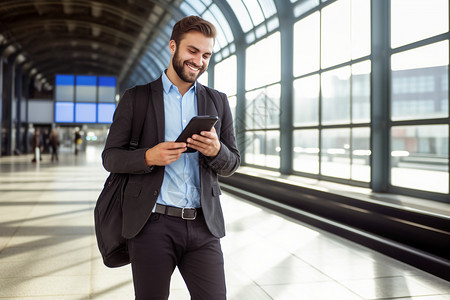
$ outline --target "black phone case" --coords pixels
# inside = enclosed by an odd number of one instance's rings
[[[218,120],[218,116],[213,116],[208,115],[204,116],[196,116],[191,119],[188,124],[178,137],[175,142],[185,142],[190,137],[195,134],[199,134],[202,131],[210,131],[215,124]],[[194,152],[197,150],[188,147],[185,152]]]

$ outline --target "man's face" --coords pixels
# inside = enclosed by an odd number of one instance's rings
[[[185,82],[194,83],[201,74],[207,69],[212,52],[214,42],[213,38],[206,37],[201,32],[192,31],[185,34],[177,46],[174,41],[170,41],[175,45],[173,53],[172,65],[179,78]]]

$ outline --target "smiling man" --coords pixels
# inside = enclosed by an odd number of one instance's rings
[[[169,46],[171,57],[169,66],[158,79],[146,85],[135,87],[125,92],[116,110],[103,153],[103,166],[110,172],[131,174],[124,192],[123,207],[123,236],[128,239],[128,248],[131,261],[136,299],[150,299],[167,300],[169,296],[170,282],[173,271],[177,267],[182,275],[193,300],[226,300],[226,292],[223,256],[219,239],[225,235],[224,221],[219,197],[220,191],[217,176],[231,176],[240,165],[240,156],[236,146],[231,112],[226,95],[202,85],[196,79],[206,71],[213,51],[216,31],[212,24],[194,15],[180,20],[174,26]],[[185,142],[174,142],[191,118],[198,115],[216,115],[220,119],[211,130],[195,134]],[[132,125],[134,101],[149,101],[138,149],[128,150]],[[150,89],[150,99],[136,97],[138,89]],[[187,146],[197,151],[193,153],[185,153]]]

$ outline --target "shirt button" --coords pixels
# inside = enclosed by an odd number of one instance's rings
[[[186,120],[183,120],[183,123],[186,123]]]
[[[180,99],[180,96],[177,96],[177,99]]]

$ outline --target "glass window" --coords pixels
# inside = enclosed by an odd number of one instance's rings
[[[280,81],[281,75],[281,60],[280,37],[280,33],[277,32],[247,48],[246,51],[246,89],[248,90]]]
[[[297,17],[298,17],[312,9],[319,5],[320,1],[318,0],[307,0],[303,1],[300,1],[294,8],[294,16]],[[297,2],[297,0],[291,0],[292,3]]]
[[[339,0],[329,5],[322,9],[321,48],[321,64],[322,68],[325,68],[345,62],[350,60],[351,56],[351,15],[350,0]]]
[[[322,114],[322,124],[346,124],[350,123],[350,77],[351,71],[349,66],[341,68],[323,73],[321,82],[322,86],[322,104],[321,108]]]
[[[246,93],[246,129],[258,129],[279,128],[280,120],[280,99],[281,87],[279,83],[271,86],[256,90]]]
[[[259,5],[258,0],[242,0],[247,8],[248,11],[252,20],[254,26],[256,26],[262,23],[265,19],[265,18],[262,11],[260,6]]]
[[[237,101],[237,97],[235,96],[230,96],[232,97],[228,97],[229,104],[231,112],[232,112],[233,120],[236,120],[236,111]]]
[[[351,13],[351,31],[352,59],[354,59],[365,56],[369,55],[371,52],[371,27],[370,4],[370,0],[352,0]]]
[[[293,133],[293,170],[295,171],[315,174],[319,174],[319,131],[316,129],[312,130],[295,130]]]
[[[257,38],[259,38],[263,36],[267,33],[267,29],[265,25],[264,27],[264,24],[260,26],[255,29],[255,34]]]
[[[448,148],[449,138],[449,125],[418,125],[416,126],[396,126],[391,128],[391,185],[433,192],[444,193],[449,193],[449,170],[448,166],[449,162]]]
[[[371,61],[365,61],[360,63],[354,64],[351,66],[352,74],[352,123],[361,123],[370,122],[370,115],[371,111],[370,107],[371,87],[370,88],[371,80],[370,76],[371,72]]]
[[[199,15],[202,13],[198,12],[205,8],[204,7],[201,3],[202,7],[196,7],[198,10],[195,9],[190,5],[194,5],[195,6],[195,4],[188,4],[185,2],[184,2],[180,4],[180,8],[184,13],[186,15]]]
[[[277,130],[273,130],[271,131],[266,131],[266,147],[265,151],[266,157],[265,163],[266,161],[266,166],[272,168],[280,168],[280,154],[281,150],[280,143],[280,132]]]
[[[371,157],[370,138],[370,128],[352,128],[352,143],[351,145],[352,149],[351,172],[351,179],[366,182],[370,182],[371,174],[370,161]]]
[[[430,118],[449,117],[448,105],[442,105],[442,103],[448,102],[448,75],[449,53],[449,41],[444,41],[406,51],[392,55],[391,61],[392,71],[392,99],[391,116],[393,120],[425,118]]]
[[[294,24],[294,68],[294,76],[298,76],[319,70],[320,66],[320,12],[316,12],[311,15],[301,20]]]
[[[280,159],[279,155],[280,151],[280,137],[279,131],[256,131],[252,132],[246,132],[245,163],[273,168],[280,168]]]
[[[273,0],[258,0],[259,4],[260,4],[263,11],[264,15],[266,19],[277,13],[277,10],[275,4]]]
[[[208,71],[206,71],[198,78],[198,82],[206,86],[208,86]]]
[[[256,160],[255,153],[256,152],[255,148],[260,149],[259,145],[260,141],[256,139],[255,133],[253,132],[246,132],[245,135],[245,155],[244,160],[246,164],[256,164],[257,158]]]
[[[279,26],[279,19],[276,17],[272,17],[274,18],[270,18],[266,23],[268,31],[270,32],[278,28]]]
[[[205,4],[201,1],[199,0],[188,0],[190,1],[186,1],[183,3],[189,2],[189,3],[197,12],[197,14],[201,14],[206,8]],[[181,8],[181,5],[180,6]]]
[[[214,74],[214,87],[218,90],[225,93],[229,96],[236,95],[237,91],[237,64],[236,55],[233,55],[228,58],[215,65]]]
[[[209,9],[211,13],[217,20],[220,25],[219,28],[223,33],[224,36],[228,42],[229,43],[233,42],[234,38],[233,33],[229,25],[228,21],[225,17],[222,12],[217,6],[216,4],[212,4]]]
[[[214,51],[215,52],[217,52],[228,44],[228,42],[224,33],[223,32],[222,28],[215,17],[211,12],[210,10],[207,10],[202,16],[204,19],[212,23],[216,28],[217,32],[215,40]]]
[[[341,178],[350,178],[350,128],[344,128],[342,129],[324,129],[322,132],[321,163],[321,172],[323,175]]]
[[[251,19],[247,10],[247,9],[241,0],[227,0],[228,4],[230,5],[238,20],[240,24],[243,31],[243,32],[247,32],[253,28],[252,20]]]
[[[370,54],[371,39],[370,14],[370,0],[339,0],[329,5],[322,9],[322,16],[321,63],[322,68],[326,68],[349,61],[351,58],[356,59]]]
[[[435,0],[431,1],[415,0],[391,0],[391,47],[394,48],[410,43],[449,31],[449,0]]]
[[[293,84],[294,86],[294,107],[293,114],[294,126],[305,126],[318,125],[319,121],[319,99],[320,79],[319,75],[313,75],[311,76],[295,80]]]
[[[247,34],[246,35],[245,39],[246,38],[247,45],[248,44],[250,44],[254,42],[256,38],[255,33],[252,31]]]

